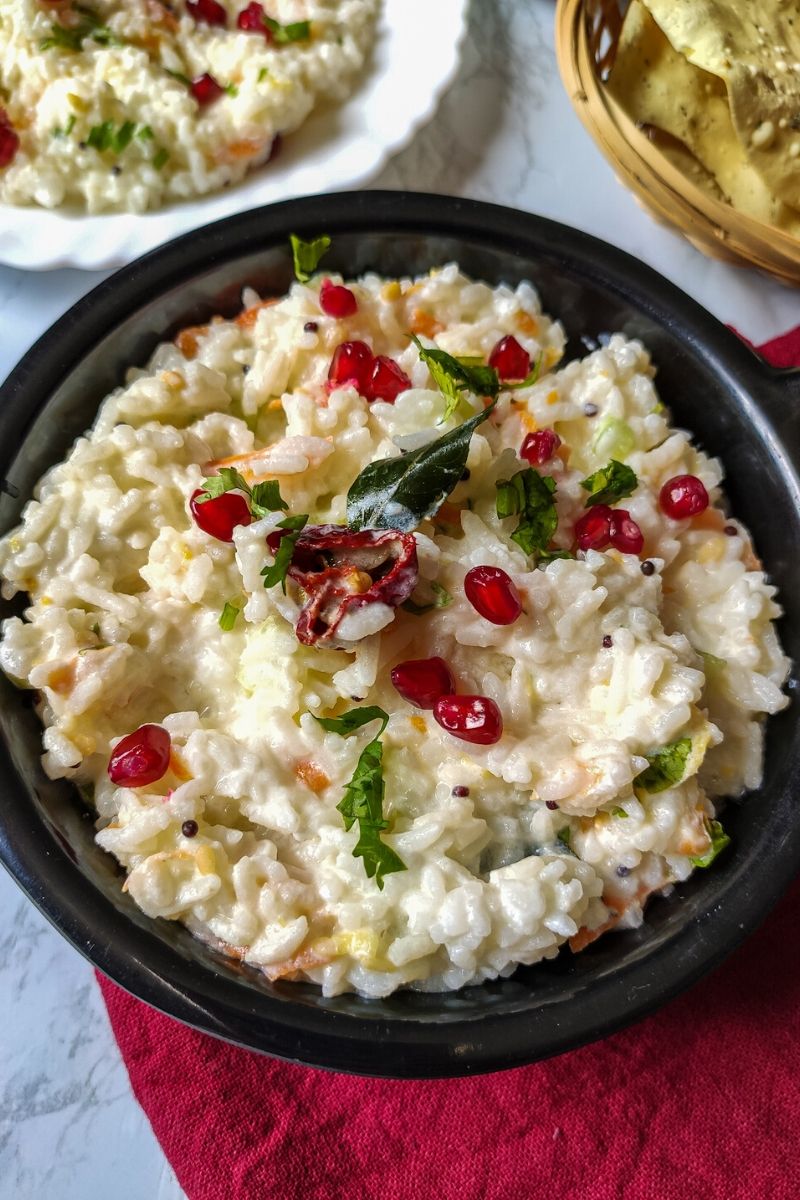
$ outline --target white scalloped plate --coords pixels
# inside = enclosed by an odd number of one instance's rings
[[[371,180],[432,116],[443,93],[455,76],[466,25],[467,0],[383,0],[375,48],[366,72],[344,104],[315,112],[284,144],[277,159],[228,190],[198,200],[139,215],[129,213],[91,216],[39,209],[0,206],[0,263],[23,269],[40,270],[68,267],[103,269],[120,266],[173,237],[214,220],[253,207],[306,194],[357,187]]]

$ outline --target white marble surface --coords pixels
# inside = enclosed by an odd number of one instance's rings
[[[375,186],[447,192],[500,202],[553,217],[614,242],[664,273],[726,322],[733,323],[754,340],[765,339],[800,322],[800,295],[751,271],[711,263],[676,235],[654,224],[620,186],[574,114],[559,82],[553,51],[553,0],[474,0],[463,70],[432,124],[375,180]],[[6,933],[0,943],[0,1200],[175,1200],[183,1194],[164,1160],[146,1120],[132,1096],[90,969],[49,927],[1,872],[0,895]],[[45,328],[105,275],[64,270],[48,274],[29,274],[0,267],[0,379]]]

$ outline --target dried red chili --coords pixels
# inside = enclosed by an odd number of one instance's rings
[[[296,625],[297,638],[306,645],[335,645],[367,635],[358,633],[355,638],[344,637],[340,628],[345,617],[375,603],[395,608],[408,598],[418,581],[416,544],[413,535],[393,530],[350,530],[342,525],[306,526],[296,542],[288,575],[305,593],[306,599]]]

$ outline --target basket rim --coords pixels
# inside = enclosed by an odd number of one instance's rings
[[[576,113],[620,179],[657,218],[665,221],[713,255],[760,267],[787,281],[800,284],[800,240],[709,195],[685,176],[647,138],[602,85],[589,44],[586,0],[558,0],[555,18],[556,54],[562,81]]]

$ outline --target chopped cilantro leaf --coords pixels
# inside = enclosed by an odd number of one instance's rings
[[[381,720],[380,731],[362,750],[352,777],[345,787],[344,796],[337,806],[347,831],[358,821],[359,835],[353,851],[354,857],[362,857],[367,878],[374,878],[378,888],[382,889],[385,875],[407,869],[401,858],[380,837],[389,824],[383,815],[383,803],[385,790],[382,759],[383,747],[380,740],[389,718],[387,713],[376,705],[352,710],[337,718],[314,718],[327,730],[346,737],[373,720]]]
[[[421,616],[433,610],[447,607],[453,600],[453,596],[441,585],[433,580],[430,584],[430,588],[434,596],[433,602],[419,604],[410,599],[402,603],[401,607],[412,615]]]
[[[591,494],[586,502],[587,508],[599,504],[609,505],[631,495],[638,485],[638,479],[632,468],[612,458],[607,466],[596,471],[581,482],[581,487]]]
[[[251,514],[257,521],[273,512],[286,510],[288,506],[281,496],[277,480],[260,481],[251,488],[245,479],[235,468],[221,467],[217,474],[205,480],[194,502],[198,504],[203,504],[233,490],[239,490],[244,496]],[[274,563],[260,573],[265,576],[264,587],[272,586],[276,582],[281,582],[285,593],[285,573],[288,568],[296,534],[293,541],[288,537],[283,539]],[[283,519],[278,527],[299,530],[306,524],[307,516]],[[290,541],[290,545],[284,549],[285,541]]]
[[[235,468],[222,467],[217,474],[206,479],[201,489],[204,494],[197,497],[197,503],[204,503],[232,490],[240,490],[246,498],[252,515],[258,520],[270,513],[282,510],[287,510],[288,506],[280,494],[279,482],[275,480],[267,480],[255,484],[252,489],[244,478]]]
[[[307,283],[316,269],[320,261],[331,246],[331,238],[324,234],[308,243],[294,234],[290,234],[290,241],[292,249],[295,276],[300,283]]]
[[[206,479],[200,490],[206,494],[197,498],[198,503],[202,503],[209,499],[215,498],[231,490],[237,489],[242,491],[249,498],[251,490],[246,481],[235,468],[224,467],[219,469],[217,474]]]
[[[271,512],[288,509],[288,505],[281,497],[278,480],[268,480],[256,484],[249,493],[250,508],[254,516],[259,519]]]
[[[475,365],[472,358],[457,358],[438,348],[430,348],[424,347],[417,336],[412,333],[411,338],[417,348],[421,359],[426,365],[436,385],[445,397],[447,402],[442,419],[446,420],[454,413],[464,391],[468,390],[479,396],[497,397],[500,385],[497,373],[493,368],[483,365]]]
[[[704,868],[709,866],[730,843],[731,839],[725,832],[719,821],[706,819],[706,828],[711,840],[711,846],[705,855],[690,860],[694,866]]]
[[[152,128],[148,125],[142,125],[137,131],[136,135],[138,139],[144,141],[153,139],[154,135]]]
[[[153,169],[159,170],[164,166],[169,159],[170,156],[168,151],[162,147],[157,151],[152,160]]]
[[[634,785],[650,793],[661,792],[679,783],[683,777],[692,743],[691,738],[684,737],[647,756],[649,766],[634,779]]]
[[[269,77],[269,71],[267,67],[263,67],[259,70],[257,78],[257,82],[262,82]]]
[[[707,651],[697,650],[703,661],[706,674],[722,671],[727,665],[727,660],[716,656]]]
[[[435,608],[443,608],[448,606],[453,600],[453,596],[440,584],[436,581],[432,581],[430,586],[436,597]]]
[[[309,39],[311,35],[311,23],[307,20],[282,25],[274,19],[263,15],[262,19],[264,24],[271,34],[275,43],[280,45]]]
[[[625,809],[619,806],[615,806],[611,811],[611,815],[618,818],[623,819],[628,819],[628,814]]]
[[[68,137],[71,133],[76,123],[76,118],[73,113],[68,119],[64,127],[63,128],[56,126],[52,131],[52,135],[57,138]]]
[[[304,514],[292,517],[288,517],[278,523],[278,528],[290,530],[281,539],[273,563],[263,568],[260,573],[263,578],[263,587],[268,588],[280,583],[285,595],[286,589],[286,576],[293,556],[295,544],[308,520],[308,515]]]
[[[87,145],[101,152],[110,148],[114,129],[114,125],[112,121],[107,121],[100,124],[92,126],[86,139]]]
[[[110,151],[116,154],[122,153],[130,143],[133,138],[136,128],[135,122],[126,121],[118,127],[111,121],[107,121],[100,124],[92,126],[86,139],[88,145],[100,152]]]
[[[234,98],[239,95],[239,90],[237,86],[231,82],[224,86],[224,90],[228,96]]]
[[[552,477],[540,474],[534,468],[528,468],[516,473],[511,479],[497,481],[496,509],[498,517],[503,518],[519,514],[520,519],[511,537],[528,555],[545,551],[557,528],[558,520],[554,497],[556,483]]]
[[[130,121],[125,121],[119,128],[113,136],[112,141],[112,148],[117,155],[122,152],[130,143],[134,135],[136,127],[135,123]]]
[[[556,836],[557,841],[561,842],[566,848],[571,850],[571,829],[568,825],[559,830]]]
[[[338,717],[330,718],[314,718],[326,731],[337,733],[345,737],[349,736],[364,725],[374,720],[381,720],[381,727],[376,737],[380,737],[388,724],[389,716],[381,707],[372,705],[350,710]]]
[[[570,552],[562,549],[553,549],[551,550],[544,550],[539,553],[537,566],[543,568],[553,561],[561,559],[574,559],[575,555]]]
[[[71,11],[79,18],[75,24],[68,27],[56,22],[51,24],[48,36],[40,41],[39,46],[42,51],[55,48],[72,52],[80,51],[84,41],[90,39],[103,46],[120,46],[125,44],[123,40],[116,37],[108,27],[103,24],[99,16],[90,8],[75,5]]]

